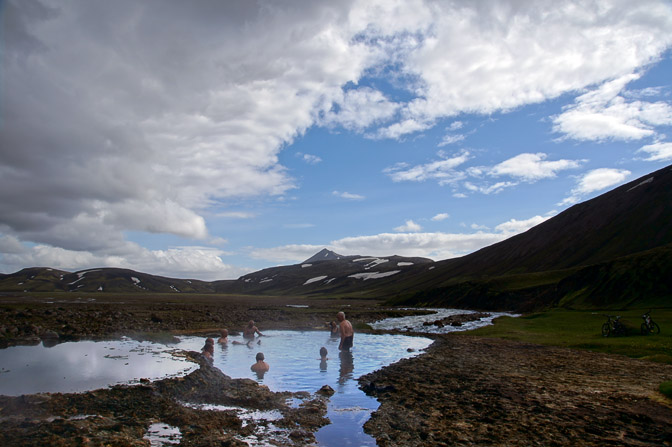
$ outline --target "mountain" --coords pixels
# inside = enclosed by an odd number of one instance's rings
[[[560,304],[587,307],[612,303],[642,304],[652,301],[658,304],[672,293],[671,270],[659,266],[672,266],[672,170],[669,166],[592,199],[574,206],[523,233],[463,257],[437,262],[432,272],[420,272],[410,281],[396,286],[396,304],[425,304],[470,307],[530,308]],[[622,287],[613,287],[618,282]]]
[[[669,166],[585,202],[575,205],[525,232],[462,257],[436,262],[425,258],[356,256],[342,256],[325,248],[300,264],[268,268],[233,280],[209,282],[166,278],[122,269],[92,269],[73,273],[45,268],[32,268],[8,275],[0,274],[0,291],[23,292],[77,291],[130,293],[139,292],[233,293],[244,294],[325,296],[387,299],[389,304],[455,307],[476,309],[525,311],[552,306],[587,308],[669,306],[672,290],[672,168]]]
[[[370,283],[385,278],[403,276],[415,266],[433,264],[432,260],[426,258],[393,256],[385,257],[361,256],[342,256],[328,250],[324,249],[301,264],[268,268],[242,276],[236,282],[215,283],[215,290],[220,293],[265,294],[272,295],[311,295],[349,293],[358,293]]]
[[[48,268],[27,268],[13,274],[5,275],[0,273],[0,291],[7,292],[104,292],[125,293],[148,292],[162,293],[173,292],[198,293],[212,293],[214,289],[211,283],[203,281],[166,278],[126,269],[110,268],[102,268],[90,269],[72,273],[65,271]]]
[[[302,263],[303,264],[313,263],[322,261],[337,260],[345,257],[325,248],[319,252],[314,255]]]
[[[145,292],[164,293],[182,292],[187,293],[224,293],[280,295],[293,294],[300,295],[326,293],[336,293],[340,290],[350,291],[357,290],[370,279],[377,279],[401,274],[414,265],[434,263],[428,258],[391,256],[386,258],[366,256],[342,256],[325,249],[310,258],[317,261],[269,268],[243,276],[236,280],[227,280],[210,282],[169,278],[124,269],[110,268],[89,269],[73,273],[49,268],[28,268],[12,274],[0,274],[0,291],[9,292],[96,292],[129,293]]]

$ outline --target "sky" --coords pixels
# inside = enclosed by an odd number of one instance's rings
[[[114,266],[167,277],[210,280],[230,279],[271,266],[300,263],[325,247],[343,255],[382,256],[420,256],[438,260],[461,256],[520,233],[574,205],[672,163],[672,1],[453,0],[348,0],[338,1],[258,0],[202,1],[0,0],[0,274],[37,266],[73,271]]]

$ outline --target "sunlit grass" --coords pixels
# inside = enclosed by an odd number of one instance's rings
[[[474,335],[492,337],[602,352],[623,355],[663,363],[672,364],[672,309],[653,309],[651,315],[661,328],[661,333],[657,335],[640,335],[640,326],[643,321],[641,315],[649,309],[636,309],[624,311],[582,311],[554,310],[522,316],[517,318],[505,317],[497,319],[495,324],[470,332]],[[607,320],[602,314],[621,315],[627,330],[627,335],[615,337],[602,337],[601,326]]]

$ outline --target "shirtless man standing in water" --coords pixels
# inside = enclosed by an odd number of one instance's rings
[[[345,319],[345,315],[342,311],[337,314],[337,318],[339,322],[339,326],[341,338],[341,341],[339,345],[339,350],[348,351],[353,345],[354,331],[352,326],[350,322]]]

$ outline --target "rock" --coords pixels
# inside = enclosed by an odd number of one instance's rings
[[[58,339],[60,338],[57,332],[56,332],[52,330],[47,330],[43,332],[42,331],[41,338],[44,340],[53,340]]]
[[[329,397],[333,395],[335,392],[335,390],[331,387],[328,385],[324,385],[324,386],[320,388],[321,389],[317,391],[317,394]]]

